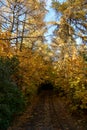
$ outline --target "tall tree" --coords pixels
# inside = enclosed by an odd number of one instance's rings
[[[65,36],[68,35],[69,37],[71,34],[74,39],[79,38],[84,42],[87,42],[87,4],[85,0],[66,0],[66,1],[62,3],[55,0],[53,0],[52,5],[54,9],[55,9],[57,13],[60,18],[61,21],[60,22],[61,26],[60,24],[60,28],[59,26],[60,29],[62,24],[62,28],[61,32],[63,31],[65,34]],[[66,29],[67,33],[66,35],[66,32],[64,32]],[[63,36],[62,38],[64,39],[64,35],[61,36]]]
[[[1,23],[1,27],[3,31],[9,31],[11,33],[11,37],[6,39],[9,40],[14,44],[16,44],[16,46],[19,46],[18,43],[20,43],[20,51],[21,50],[22,50],[24,38],[28,39],[28,41],[35,39],[36,41],[38,38],[42,38],[43,33],[38,33],[43,29],[45,29],[45,24],[43,20],[44,20],[45,13],[46,9],[45,11],[45,5],[44,1],[40,0],[42,1],[33,0],[32,2],[32,0],[28,1],[24,0],[6,0],[4,1],[0,0],[1,9],[0,10]],[[38,34],[33,34],[36,33]]]
[[[59,50],[59,51],[62,55],[62,59],[66,58],[67,56],[71,57],[72,56],[73,58],[73,54],[75,57],[75,53],[77,56],[76,48],[77,50],[76,43],[78,38],[79,40],[83,42],[81,43],[86,43],[87,41],[87,12],[86,14],[87,10],[87,3],[86,5],[85,1],[81,0],[77,0],[73,1],[75,0],[70,1],[72,0],[67,0],[62,3],[58,1],[54,0],[53,0],[52,5],[52,6],[56,12],[57,16],[59,21],[56,29],[54,33],[56,38],[53,39],[53,41],[57,46]]]
[[[57,88],[59,84],[60,87],[61,86],[64,91],[72,101],[72,102],[74,105],[73,110],[80,108],[82,109],[87,108],[87,99],[85,95],[87,95],[87,89],[86,85],[87,83],[86,79],[87,67],[86,60],[86,56],[87,50],[86,52],[87,34],[87,4],[86,0],[66,0],[62,3],[56,0],[53,0],[52,7],[54,8],[57,15],[59,21],[57,25],[57,27],[54,33],[54,37],[52,46],[55,51],[56,59],[55,65],[54,68],[56,70],[57,74],[57,79],[55,79],[55,83],[57,84]],[[78,46],[77,41],[78,39],[79,44]],[[82,46],[80,44],[81,42]],[[84,55],[84,59],[83,58]],[[83,60],[85,59],[85,61]]]

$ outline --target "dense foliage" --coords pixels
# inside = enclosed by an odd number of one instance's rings
[[[53,0],[52,5],[55,11],[59,21],[56,29],[54,33],[55,37],[53,40],[53,44],[52,46],[54,50],[55,48],[55,55],[57,60],[55,63],[55,67],[58,75],[56,81],[55,80],[57,88],[61,88],[61,89],[66,95],[69,100],[70,98],[70,105],[72,106],[72,110],[81,109],[87,109],[87,79],[86,81],[87,75],[86,76],[87,70],[87,64],[86,60],[87,52],[87,44],[86,46],[87,40],[87,15],[86,13],[87,9],[87,5],[86,1],[80,0],[73,1],[69,0],[67,0],[61,3],[61,2],[54,0]],[[78,39],[78,44],[77,42]]]
[[[0,61],[0,129],[5,130],[7,130],[5,129],[9,126],[10,122],[11,121],[13,116],[18,113],[22,111],[23,109],[24,104],[24,100],[23,95],[16,84],[12,78],[14,74],[18,69],[18,65],[19,63],[17,58],[16,60],[16,57],[11,58],[11,59],[4,57],[2,58],[1,56]]]
[[[33,52],[26,49],[27,50],[23,49],[25,50],[20,53],[19,51],[18,55],[20,63],[19,65],[20,67],[18,75],[18,77],[16,77],[16,80],[18,85],[26,97],[28,102],[29,102],[30,98],[32,98],[32,96],[36,94],[38,90],[38,88],[40,85],[41,84],[47,80],[50,80],[50,82],[53,82],[54,75],[52,69],[53,71],[53,66],[52,68],[50,59],[49,61],[47,61],[42,58],[44,57],[38,54],[40,53],[36,52]]]
[[[44,35],[47,30],[47,25],[44,20],[44,17],[46,13],[45,2],[42,0],[37,1],[37,0],[33,1],[33,0],[28,1],[22,0],[6,0],[6,4],[1,0],[0,3],[1,8],[0,11],[0,52],[0,130],[6,130],[15,114],[20,113],[27,102],[29,105],[33,96],[37,94],[39,88],[41,84],[45,84],[47,82],[53,85],[54,89],[58,95],[66,97],[70,106],[73,111],[77,110],[82,110],[87,109],[87,43],[87,3],[82,0],[67,0],[62,3],[56,0],[52,0],[52,7],[55,11],[58,19],[58,21],[48,23],[53,23],[57,26],[54,32],[54,36],[50,45],[46,44]],[[78,45],[77,43],[78,40]]]

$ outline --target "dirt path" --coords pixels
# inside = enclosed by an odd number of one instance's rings
[[[22,116],[19,120],[14,123],[13,127],[11,127],[7,130],[87,130],[87,126],[84,127],[79,124],[81,123],[78,123],[78,120],[72,118],[68,112],[67,109],[65,109],[64,101],[53,94],[51,93],[53,92],[44,91],[46,92],[44,92],[39,96],[39,100],[37,100],[35,104],[31,109],[31,114],[29,110],[23,115]]]

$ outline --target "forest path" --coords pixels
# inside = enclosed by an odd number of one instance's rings
[[[52,91],[46,91],[42,92],[39,96],[39,98],[36,102],[35,100],[35,103],[31,109],[30,111],[30,108],[28,109],[27,110],[18,121],[15,121],[14,125],[7,130],[87,130],[87,124],[84,128],[80,123],[80,120],[75,119],[72,117],[71,116],[67,110],[69,108],[65,108],[65,105],[64,100],[63,100],[59,98],[55,95],[54,95]]]

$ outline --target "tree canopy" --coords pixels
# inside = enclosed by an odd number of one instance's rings
[[[57,18],[54,22],[50,20],[51,26],[56,25],[51,43],[48,44],[45,37],[45,33],[48,31],[47,28],[48,23],[44,19],[47,12],[46,6],[46,2],[43,0],[0,0],[0,91],[0,129],[6,129],[9,125],[14,114],[16,114],[23,110],[23,106],[33,101],[31,99],[36,95],[39,87],[46,82],[52,83],[53,87],[53,91],[56,91],[60,95],[64,96],[69,100],[69,105],[73,111],[78,110],[83,110],[87,109],[87,4],[86,0],[64,0],[61,4],[61,1],[57,0],[52,0],[52,7],[50,7],[54,9]],[[20,104],[17,107],[16,104]]]

